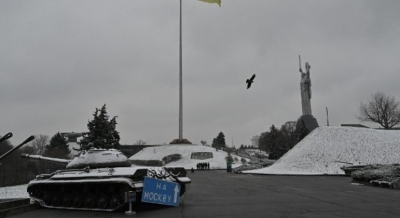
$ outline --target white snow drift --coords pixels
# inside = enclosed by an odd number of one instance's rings
[[[292,149],[276,162],[272,166],[256,170],[246,171],[243,173],[272,174],[296,174],[301,175],[344,174],[340,168],[341,166],[346,165],[344,162],[355,164],[385,164],[400,163],[400,131],[396,130],[382,130],[348,127],[319,127],[312,132],[301,141]]]
[[[27,184],[23,185],[13,186],[5,187],[1,187],[0,190],[0,199],[8,199],[25,198],[29,198],[29,195],[27,191]]]

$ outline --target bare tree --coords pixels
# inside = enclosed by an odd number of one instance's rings
[[[389,129],[396,125],[400,123],[400,110],[399,106],[400,102],[396,101],[394,97],[385,94],[380,92],[377,92],[371,96],[371,98],[368,103],[361,102],[359,108],[360,115],[356,117],[361,121],[364,121],[377,123],[381,125],[385,129]]]
[[[50,144],[49,143],[49,136],[40,134],[41,135],[35,135],[35,139],[29,143],[28,147],[32,148],[28,150],[31,150],[32,154],[39,155],[43,155],[45,150],[46,145]]]
[[[204,140],[201,140],[201,144],[204,146],[208,143]]]
[[[146,142],[140,139],[136,141],[134,145],[146,145]]]

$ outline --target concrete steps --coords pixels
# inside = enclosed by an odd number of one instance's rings
[[[29,198],[25,198],[27,199],[10,199],[0,200],[0,218],[1,218],[13,215],[30,211],[36,209],[40,207],[37,203],[31,203]]]

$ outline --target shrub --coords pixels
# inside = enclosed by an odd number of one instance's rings
[[[172,154],[167,156],[166,156],[162,158],[163,163],[165,164],[179,160],[183,157],[182,156],[181,154]]]
[[[368,182],[372,180],[380,180],[391,181],[396,178],[400,176],[400,166],[394,164],[392,165],[374,165],[368,166],[362,169],[352,172],[351,176],[354,180],[359,181],[364,181]]]
[[[257,158],[263,159],[267,159],[268,157],[269,156],[258,153],[255,153],[254,157],[255,156]]]
[[[226,156],[225,158],[227,162],[231,162],[232,163],[234,161],[231,155]]]

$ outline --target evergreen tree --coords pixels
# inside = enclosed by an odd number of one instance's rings
[[[216,148],[217,146],[217,139],[215,138],[213,138],[212,144],[213,145],[211,146]]]
[[[225,160],[228,162],[233,163],[234,161],[233,157],[229,154],[227,154],[229,155],[225,157]]]
[[[304,121],[305,120],[301,119],[297,122],[295,133],[296,132],[297,143],[301,141],[303,138],[307,136],[309,132],[305,125]]]
[[[115,130],[117,124],[115,115],[110,121],[106,109],[106,105],[104,104],[101,109],[96,108],[96,110],[93,115],[93,120],[89,121],[87,125],[89,131],[85,137],[80,141],[81,146],[81,150],[85,150],[91,147],[110,149],[113,148],[118,149],[120,145],[119,142],[120,139],[119,132]]]
[[[217,138],[217,142],[220,146],[221,147],[225,147],[226,145],[225,141],[225,137],[223,133],[224,132],[220,132],[217,137],[216,140]]]
[[[56,133],[50,140],[50,144],[46,145],[45,147],[44,156],[67,159],[69,158],[70,150],[67,142],[63,136],[59,133]]]
[[[218,148],[222,148],[226,147],[225,138],[224,134],[221,131],[216,138],[214,138],[212,143],[212,147]]]
[[[279,145],[278,140],[280,136],[280,133],[278,129],[277,130],[273,124],[270,128],[270,132],[267,134],[266,139],[266,146],[268,154],[270,159],[277,159],[282,155],[283,149],[281,145]]]

